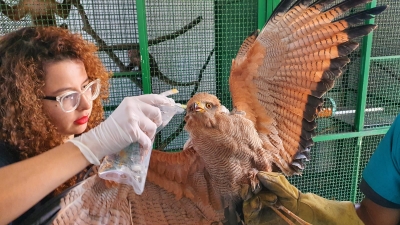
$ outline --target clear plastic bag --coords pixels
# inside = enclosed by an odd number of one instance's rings
[[[100,166],[99,171],[99,176],[103,179],[109,180],[130,185],[132,186],[136,194],[140,195],[143,192],[149,164],[151,153],[151,151],[143,151],[140,147],[138,143],[133,143],[123,150],[120,153],[106,156]],[[174,115],[184,112],[184,106],[179,104],[175,104],[173,105],[163,105],[157,106],[161,111],[163,123],[157,129],[156,134],[167,125]],[[170,92],[166,92],[162,95],[167,95],[171,94]],[[172,94],[177,92],[175,89]]]

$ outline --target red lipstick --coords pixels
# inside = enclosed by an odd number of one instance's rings
[[[81,125],[87,123],[89,118],[88,116],[84,116],[74,121],[75,124]]]

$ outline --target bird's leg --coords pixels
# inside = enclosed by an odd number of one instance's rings
[[[311,225],[311,224],[305,221],[293,213],[285,207],[279,203],[278,202],[278,198],[276,197],[274,201],[269,202],[269,207],[276,213],[285,221],[290,225],[296,225],[288,218],[290,217],[294,219],[301,225]],[[251,193],[256,194],[262,189],[260,182],[256,176],[258,172],[255,168],[254,168],[249,171],[248,176],[249,181],[250,179],[250,185],[243,185],[243,187],[241,191],[241,197],[244,199],[248,199]]]
[[[290,225],[294,225],[294,223],[287,217],[289,216],[296,220],[300,225],[311,225],[311,224],[305,221],[293,213],[285,207],[282,205],[278,203],[275,203],[270,206],[270,207],[283,219]],[[286,213],[287,215],[286,217],[282,212]]]
[[[257,194],[260,190],[261,192],[262,186],[260,184],[260,182],[257,177],[258,170],[257,170],[254,168],[252,168],[248,173],[248,177],[250,181],[250,183],[251,191],[255,194]]]

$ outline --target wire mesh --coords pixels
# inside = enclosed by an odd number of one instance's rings
[[[243,40],[257,28],[257,0],[231,0],[197,1],[173,0],[168,1],[148,0],[145,3],[149,59],[152,92],[159,93],[175,87],[181,92],[173,97],[177,102],[185,103],[195,92],[208,92],[216,95],[227,108],[231,109],[228,81],[231,61],[235,56]],[[75,1],[73,5],[63,1],[38,0],[30,2],[56,6],[51,8],[43,15],[38,16],[32,11],[23,14],[16,4],[23,0],[0,1],[0,35],[10,32],[24,26],[35,26],[57,25],[82,34],[85,39],[96,44],[99,49],[99,56],[108,70],[115,73],[111,81],[109,101],[105,102],[106,115],[109,115],[124,97],[143,94],[142,66],[146,63],[140,53],[138,25],[144,21],[138,21],[138,14],[135,1],[125,0],[101,1],[87,0]],[[377,17],[374,22],[380,26],[374,33],[365,114],[365,129],[373,129],[389,126],[399,111],[400,70],[399,65],[400,37],[398,33],[400,2],[393,0],[378,1],[378,5],[386,4],[390,5],[387,11]],[[360,179],[359,175],[382,136],[364,137],[361,147],[356,138],[341,139],[316,143],[311,152],[312,157],[302,177],[293,177],[289,179],[304,192],[310,191],[331,199],[342,200],[351,200],[352,192],[357,184],[354,180]],[[334,87],[326,96],[325,107],[331,107],[335,104],[338,112],[336,116],[318,119],[317,135],[337,134],[355,131],[355,111],[359,103],[359,86],[362,63],[362,48],[368,47],[362,45],[350,55],[351,63],[343,69],[343,74]],[[188,136],[183,129],[183,115],[177,115],[157,137],[154,147],[168,151],[180,151]],[[365,8],[360,6],[349,13],[354,13]],[[362,195],[358,193],[356,201],[361,200]],[[360,165],[357,156],[361,150]],[[35,4],[26,7],[34,9]]]
[[[341,77],[335,82],[335,86],[325,95],[325,99],[324,108],[332,109],[334,113],[331,117],[325,118],[317,118],[318,126],[317,131],[317,135],[322,135],[343,133],[355,131],[355,121],[357,105],[359,104],[360,99],[358,99],[360,78],[362,79],[361,72],[362,60],[363,38],[356,38],[354,41],[359,43],[359,47],[356,49],[349,55],[350,63],[343,68]],[[351,9],[340,17],[338,19],[348,16],[366,9],[365,4]],[[325,7],[326,10],[343,1],[336,0]],[[368,112],[376,110],[368,108]]]
[[[215,76],[215,57],[214,6],[212,1],[200,1],[196,2],[186,1],[146,1],[147,30],[149,41],[149,50],[150,72],[152,84],[152,92],[159,93],[175,87],[180,92],[172,97],[178,102],[186,103],[193,94],[197,92],[209,92],[215,94],[216,87]],[[159,134],[155,142],[155,148],[159,149],[172,151],[181,150],[184,142],[187,140],[188,136],[183,130],[184,123],[183,114],[174,117],[164,130]],[[161,39],[163,41],[153,41]]]
[[[389,5],[388,9],[382,14],[375,18],[375,22],[379,26],[374,32],[374,36],[371,51],[370,72],[368,85],[367,102],[367,108],[375,109],[375,111],[370,113],[366,113],[365,118],[365,124],[364,128],[370,129],[378,127],[390,126],[400,109],[399,101],[400,75],[399,69],[400,55],[399,53],[400,41],[397,28],[400,22],[400,20],[397,15],[400,9],[400,5],[398,1],[383,0],[385,1],[378,0],[377,5]]]
[[[358,185],[361,181],[362,177],[362,172],[366,166],[370,158],[384,135],[378,135],[374,136],[363,137],[363,142],[361,150],[359,165],[359,171],[360,177],[359,175],[357,183]],[[362,194],[357,188],[357,193],[356,195],[355,202],[359,202],[364,198],[364,194]]]
[[[185,103],[197,92],[206,92],[217,95],[223,104],[231,109],[228,81],[231,60],[235,57],[238,49],[245,37],[256,29],[256,1],[200,1],[196,2],[182,1],[146,1],[147,29],[150,43],[154,40],[177,33],[181,35],[153,45],[149,45],[150,61],[150,68],[152,79],[152,86],[153,92],[158,93],[176,87],[180,93],[173,97],[176,101]],[[155,148],[166,150],[180,150],[188,135],[183,130],[183,115],[177,115],[161,133],[155,143]]]
[[[368,84],[367,107],[371,108],[380,109],[372,113],[366,114],[365,121],[365,128],[373,128],[377,127],[388,126],[392,123],[399,112],[400,106],[400,65],[399,67],[400,57],[399,59],[389,60],[371,60],[369,83]]]
[[[344,67],[341,77],[336,80],[335,85],[324,97],[325,102],[323,107],[331,109],[335,107],[335,112],[332,117],[324,118],[317,118],[317,122],[318,126],[316,131],[317,135],[321,135],[342,133],[354,131],[354,119],[356,114],[355,112],[358,101],[358,88],[361,60],[361,52],[362,45],[350,55],[350,63]],[[360,43],[360,39],[356,40]]]
[[[378,0],[376,5],[388,5],[389,7],[381,14],[375,18],[375,23],[378,24],[378,28],[374,32],[374,36],[371,57],[388,56],[400,56],[400,38],[399,33],[400,19],[398,15],[400,14],[400,2],[395,0]]]
[[[352,187],[353,187],[353,175],[357,168],[357,138],[353,138],[349,139],[343,139],[331,141],[319,142],[312,148],[311,155],[311,160],[306,165],[306,167],[302,176],[289,177],[289,181],[304,193],[311,192],[332,200],[350,200]]]

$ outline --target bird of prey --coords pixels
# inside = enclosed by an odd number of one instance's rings
[[[190,136],[181,152],[171,153],[153,150],[144,191],[142,195],[136,195],[130,186],[111,182],[92,176],[70,191],[61,201],[61,209],[52,223],[57,224],[239,224],[243,222],[240,216],[240,205],[244,197],[242,190],[246,186],[253,191],[258,190],[258,182],[255,175],[258,171],[280,171],[287,175],[300,174],[304,168],[304,162],[308,160],[316,127],[315,119],[323,104],[322,96],[334,86],[334,82],[342,73],[342,68],[350,61],[347,56],[360,45],[353,39],[369,34],[377,26],[362,23],[385,10],[386,5],[346,15],[347,11],[361,4],[365,4],[369,0],[343,0],[335,4],[333,0],[282,0],[262,30],[252,34],[244,41],[232,63],[229,82],[234,109],[230,112],[223,107],[216,96],[205,93],[198,93],[189,100],[185,118],[185,129]]]

